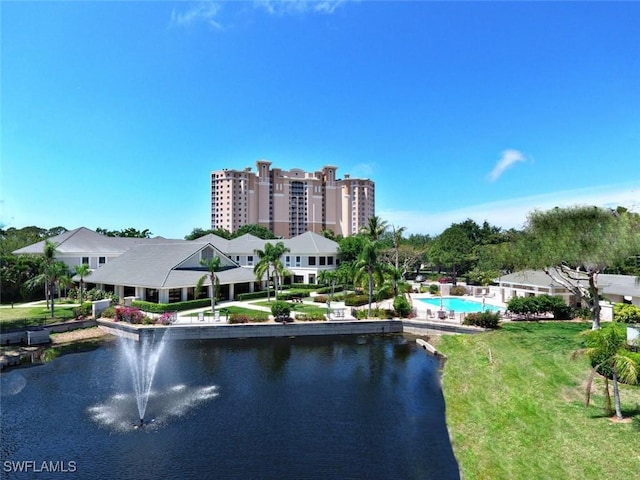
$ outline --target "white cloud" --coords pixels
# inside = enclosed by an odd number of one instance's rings
[[[309,12],[325,14],[330,14],[334,13],[334,11],[348,0],[254,0],[254,4],[258,7],[262,8],[270,14],[275,15],[291,15],[305,13]]]
[[[509,149],[504,151],[501,156],[493,170],[489,173],[489,177],[490,181],[495,181],[509,168],[513,165],[519,162],[523,162],[527,159],[520,151],[516,150]]]
[[[373,174],[374,170],[374,165],[367,163],[360,163],[353,166],[350,171],[344,172],[351,175],[351,177],[358,178],[371,178]]]
[[[171,24],[176,26],[185,27],[196,23],[203,22],[216,29],[221,29],[222,27],[221,23],[217,19],[221,6],[219,3],[211,1],[203,1],[182,12],[172,11],[171,18]]]
[[[513,228],[522,229],[529,213],[535,210],[546,210],[556,207],[565,207],[577,205],[593,205],[608,208],[623,206],[634,212],[640,213],[640,185],[636,183],[579,189],[518,198],[470,206],[454,210],[434,212],[416,211],[378,210],[377,215],[391,224],[406,227],[409,234],[414,233],[437,235],[454,223],[461,222],[469,218],[481,224],[486,220],[492,225],[506,229]]]

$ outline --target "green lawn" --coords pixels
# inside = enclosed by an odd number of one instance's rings
[[[51,318],[51,311],[47,309],[44,301],[41,306],[39,304],[35,306],[25,307],[14,306],[14,308],[0,308],[0,327],[2,330],[25,326],[41,325],[55,323],[74,318],[74,307],[68,305],[56,303],[54,307],[55,317]]]
[[[328,312],[326,306],[324,308],[314,304],[299,303],[287,302],[291,307],[291,312],[301,313],[309,315],[323,315]],[[271,308],[273,302],[263,301],[259,301],[257,302],[251,302],[255,305],[264,307]]]
[[[632,424],[612,424],[605,414],[602,382],[596,382],[590,408],[584,407],[584,388],[590,369],[587,358],[571,359],[571,353],[583,345],[578,333],[590,328],[590,323],[556,322],[507,323],[499,330],[482,334],[443,336],[438,349],[448,356],[442,380],[447,409],[447,419],[454,449],[464,479],[527,479],[623,479],[640,478],[640,452],[638,445],[640,434]],[[624,385],[620,391],[625,415],[640,414],[640,388]]]

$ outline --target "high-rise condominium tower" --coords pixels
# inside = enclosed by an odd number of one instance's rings
[[[311,173],[296,168],[286,171],[276,168],[271,169],[271,162],[259,159],[256,163],[257,173],[252,172],[251,167],[241,170],[224,169],[211,172],[211,229],[219,228],[234,232],[246,224],[259,224],[271,230],[276,236],[288,238],[310,231],[321,233],[323,229],[331,230],[336,234],[346,236],[357,233],[368,223],[369,218],[375,215],[375,183],[368,179],[351,178],[346,174],[343,179],[336,179],[336,166],[324,166],[322,170]]]

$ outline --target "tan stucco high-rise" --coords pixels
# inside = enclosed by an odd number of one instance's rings
[[[270,229],[277,237],[290,238],[309,231],[320,233],[325,229],[331,230],[337,235],[348,236],[359,232],[375,214],[375,183],[370,179],[352,178],[346,174],[343,179],[336,179],[337,167],[328,165],[313,173],[297,169],[286,171],[271,167],[271,162],[259,159],[256,163],[257,173],[249,167],[243,170],[224,169],[211,172],[211,229],[221,228],[233,233],[244,225],[257,224]]]

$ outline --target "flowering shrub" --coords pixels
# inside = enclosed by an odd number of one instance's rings
[[[251,323],[266,322],[270,319],[266,312],[255,312],[250,315],[246,313],[235,313],[230,315],[228,321],[229,324],[236,324]]]
[[[133,324],[140,324],[144,323],[145,317],[144,313],[140,310],[136,308],[130,307],[123,306],[115,308],[115,314],[114,321],[124,321]]]
[[[174,321],[176,314],[172,312],[166,312],[159,316],[156,322],[162,325],[168,325],[170,324]]]
[[[83,293],[83,301],[89,302],[94,301],[106,299],[111,299],[113,303],[119,303],[119,296],[112,292],[107,292],[103,290],[93,288],[88,290],[85,289]],[[80,296],[79,288],[73,288],[68,291],[67,297],[73,301],[78,301]]]

